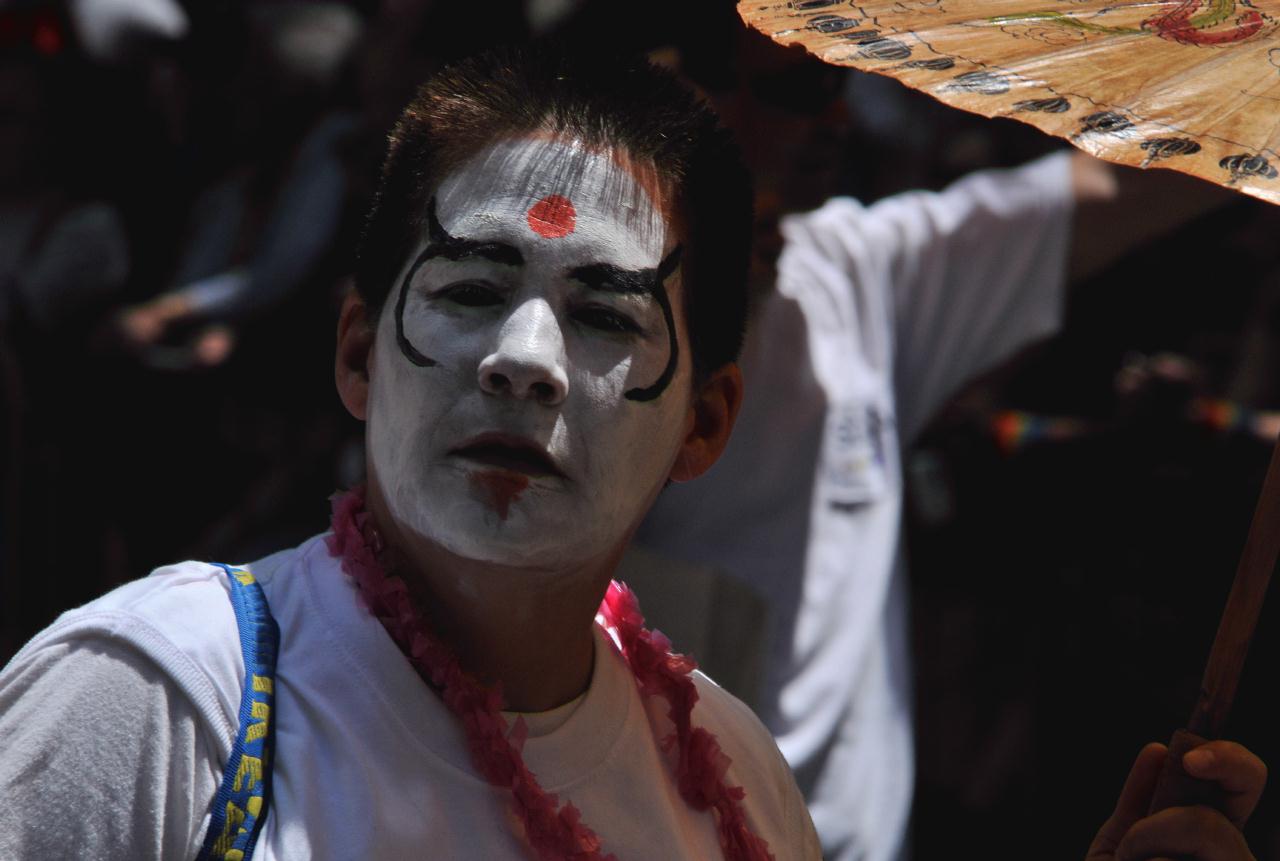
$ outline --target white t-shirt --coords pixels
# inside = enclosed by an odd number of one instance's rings
[[[902,497],[900,450],[963,383],[1059,325],[1072,203],[1069,159],[1059,153],[1018,169],[975,173],[942,192],[900,194],[867,207],[851,199],[834,199],[814,212],[785,218],[777,287],[752,320],[742,362],[747,395],[730,444],[719,463],[698,481],[666,488],[638,536],[639,543],[665,557],[715,567],[752,587],[768,606],[765,670],[758,710],[796,774],[829,858],[889,861],[902,853],[912,793],[911,677],[900,544]],[[663,626],[662,607],[650,601],[650,621]],[[662,600],[679,603],[678,582]]]
[[[25,646],[0,676],[0,858],[192,858],[198,851],[209,823],[209,810],[236,728],[244,666],[225,574],[218,567],[190,562],[164,568],[65,615]],[[458,722],[420,678],[378,621],[358,605],[356,590],[319,537],[248,566],[262,585],[282,634],[275,690],[276,746],[271,805],[254,859],[529,859],[530,853],[509,811],[509,794],[489,786],[473,769]],[[598,627],[592,683],[580,701],[532,718],[523,756],[546,790],[574,803],[609,851],[624,859],[719,858],[717,829],[710,813],[694,811],[680,798],[659,741],[669,732],[665,702],[640,697],[631,672],[607,636]],[[726,779],[747,789],[746,815],[779,858],[819,858],[816,837],[799,792],[772,739],[748,708],[698,673],[694,724],[713,730],[732,763]]]

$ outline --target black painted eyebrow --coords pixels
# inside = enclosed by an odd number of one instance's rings
[[[594,263],[572,268],[566,273],[568,278],[578,281],[593,290],[630,295],[641,295],[652,297],[661,280],[657,268],[638,270],[628,270],[606,263]]]
[[[440,257],[454,261],[475,257],[480,257],[502,265],[521,266],[526,261],[519,249],[507,243],[489,240],[475,240],[451,236],[440,223],[436,211],[436,201],[434,197],[429,201],[427,209],[429,243],[421,256],[422,260]]]

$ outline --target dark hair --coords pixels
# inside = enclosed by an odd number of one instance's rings
[[[424,232],[428,199],[447,172],[490,142],[536,130],[569,134],[589,145],[618,148],[639,164],[651,164],[673,198],[675,222],[683,231],[682,275],[695,378],[735,359],[740,351],[747,310],[746,284],[752,223],[750,178],[735,144],[712,111],[672,75],[641,58],[619,59],[545,44],[487,51],[445,67],[424,83],[393,129],[379,185],[359,247],[356,286],[373,313],[380,311],[394,280]]]

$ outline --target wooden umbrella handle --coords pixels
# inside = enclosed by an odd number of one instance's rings
[[[1208,740],[1185,729],[1178,729],[1172,736],[1166,758],[1154,792],[1148,813],[1152,814],[1171,807],[1201,805],[1221,809],[1225,800],[1224,794],[1216,783],[1195,778],[1185,772],[1182,767],[1182,758],[1187,752],[1205,744]]]
[[[1186,728],[1175,732],[1152,802],[1151,813],[1172,806],[1203,804],[1217,807],[1221,796],[1214,785],[1191,777],[1182,770],[1182,757],[1188,751],[1219,735],[1228,716],[1270,579],[1280,553],[1280,445],[1278,441],[1272,456],[1246,541],[1200,686],[1200,693]]]

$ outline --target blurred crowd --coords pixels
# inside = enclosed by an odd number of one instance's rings
[[[4,374],[0,412],[5,416],[3,652],[8,653],[55,612],[167,559],[197,555],[240,557],[310,533],[323,518],[327,493],[360,477],[359,435],[345,422],[330,385],[332,315],[350,274],[353,250],[391,122],[423,77],[437,64],[493,41],[523,38],[530,28],[519,3],[487,3],[482,26],[474,14],[428,2],[308,3],[176,3],[170,0],[75,0],[67,3],[8,3],[0,16],[0,322]]]
[[[583,0],[236,2],[231,0],[10,0],[0,11],[0,451],[0,662],[59,612],[167,561],[186,558],[245,560],[296,542],[324,527],[328,494],[362,476],[361,430],[338,405],[331,382],[333,315],[352,272],[355,245],[390,125],[418,82],[441,63],[490,44],[561,32],[646,51],[677,44],[702,85],[714,87],[725,38],[679,3],[624,5]],[[1126,763],[1155,726],[1173,728],[1192,699],[1220,606],[1277,429],[1280,305],[1279,209],[1241,200],[1100,275],[1075,297],[1066,333],[967,389],[908,460],[916,647],[921,683],[934,700],[921,709],[917,854],[929,858],[943,849],[932,840],[1059,824],[1045,812],[1066,803],[1071,823],[1096,823],[1105,815],[1081,815],[1041,777],[1073,766],[1063,740],[1098,719],[1132,729],[1132,750],[1098,752],[1097,761]],[[867,201],[914,187],[938,187],[978,167],[1016,164],[1060,145],[1025,126],[967,116],[877,76],[834,74],[854,133],[826,194],[849,193]],[[1239,736],[1280,716],[1259,691],[1280,650],[1274,597],[1241,691]],[[759,97],[803,112],[810,80]],[[1280,858],[1280,831],[1261,832],[1274,805],[1259,811],[1259,858]],[[1100,692],[1135,703],[1124,715],[1098,715],[1084,706]],[[1092,672],[1119,643],[1113,679]],[[1066,833],[1064,858],[1089,841]]]

